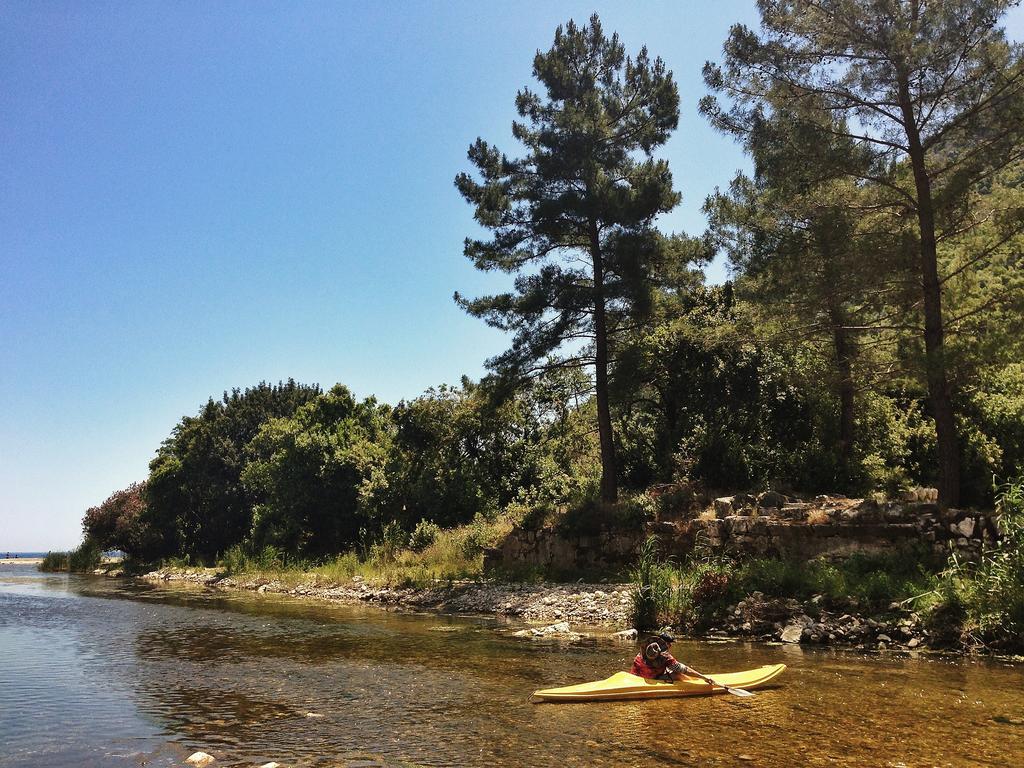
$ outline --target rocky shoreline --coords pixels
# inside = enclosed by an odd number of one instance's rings
[[[627,584],[587,584],[458,582],[425,588],[391,587],[371,583],[356,577],[347,584],[323,584],[314,579],[296,586],[261,577],[227,576],[215,569],[189,569],[160,569],[140,577],[148,582],[193,584],[209,588],[274,594],[353,605],[370,605],[389,610],[502,616],[538,626],[522,629],[515,634],[525,637],[581,637],[576,628],[605,628],[624,640],[637,637],[630,625],[631,586]],[[840,647],[863,651],[917,651],[954,648],[954,643],[924,626],[919,615],[893,603],[885,612],[868,615],[848,605],[843,611],[824,604],[821,596],[802,602],[791,599],[769,599],[757,591],[727,609],[727,617],[707,627],[676,627],[679,635],[707,639],[743,639],[761,642]]]
[[[577,625],[625,628],[628,624],[632,606],[630,584],[588,584],[455,582],[424,588],[384,586],[366,581],[357,576],[345,584],[322,584],[314,580],[294,586],[275,580],[257,577],[229,577],[215,569],[189,569],[162,569],[145,574],[142,579],[151,582],[172,582],[196,584],[212,588],[268,593],[354,605],[373,605],[384,609],[463,614],[491,614],[516,618],[532,623],[549,623],[566,622]]]

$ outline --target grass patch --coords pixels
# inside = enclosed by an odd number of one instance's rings
[[[926,546],[917,546],[881,554],[856,554],[837,562],[821,559],[802,561],[765,557],[736,560],[698,548],[692,556],[681,564],[656,558],[656,545],[648,541],[632,574],[635,625],[640,630],[667,624],[701,626],[720,618],[728,606],[757,591],[769,598],[805,600],[819,596],[823,605],[877,610],[887,608],[890,603],[911,600],[935,588],[941,564]]]
[[[87,539],[77,548],[69,552],[48,552],[37,570],[48,572],[63,572],[90,573],[99,568],[102,561],[102,549],[94,542]]]
[[[386,526],[379,536],[371,540],[366,536],[359,547],[331,558],[313,560],[290,556],[270,546],[254,552],[238,545],[227,551],[219,564],[229,575],[277,581],[292,587],[302,584],[329,585],[346,583],[356,576],[381,585],[423,587],[442,582],[483,578],[483,550],[496,544],[513,529],[510,518],[479,516],[469,524],[450,529],[418,525],[411,537],[396,526]]]
[[[985,547],[977,562],[967,562],[953,553],[933,590],[922,597],[919,603],[928,610],[927,620],[931,631],[952,644],[959,643],[968,647],[1018,651],[1024,648],[1024,476],[996,488],[996,508],[1001,539],[998,544]]]
[[[38,567],[38,570],[46,572],[64,572],[68,571],[68,552],[64,551],[47,552],[42,562]]]

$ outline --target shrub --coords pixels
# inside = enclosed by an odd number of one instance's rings
[[[659,560],[659,547],[656,537],[647,538],[640,548],[636,565],[630,572],[630,578],[633,584],[632,595],[632,616],[633,626],[639,630],[653,629],[659,625],[659,619],[668,605],[672,595],[672,583],[671,572],[667,565]]]
[[[90,572],[98,568],[102,559],[102,549],[98,543],[91,539],[86,538],[78,548],[69,553],[67,559],[69,571],[81,573]]]
[[[415,552],[421,552],[429,546],[434,543],[441,531],[440,527],[436,523],[422,518],[409,537],[409,548]]]
[[[59,551],[57,552],[47,552],[42,562],[38,567],[39,571],[50,572],[62,572],[68,570],[68,552]]]

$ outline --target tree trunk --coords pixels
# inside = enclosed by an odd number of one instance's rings
[[[601,500],[606,503],[614,504],[618,501],[617,481],[617,466],[613,430],[610,413],[608,378],[608,347],[604,293],[604,267],[598,230],[595,222],[591,222],[590,233],[594,278],[595,381],[602,470],[601,483]]]
[[[954,506],[959,502],[960,470],[959,448],[950,388],[946,368],[941,301],[941,288],[938,274],[934,208],[923,148],[915,119],[907,75],[903,71],[898,75],[899,99],[908,141],[909,155],[913,171],[917,196],[917,214],[919,227],[921,268],[925,329],[926,373],[930,401],[936,426],[938,457],[938,481],[939,503],[944,507]]]
[[[838,448],[845,480],[849,480],[855,433],[855,390],[852,370],[855,351],[850,335],[847,318],[842,306],[840,293],[841,279],[837,274],[832,242],[843,235],[833,229],[821,235],[825,282],[823,286],[836,359],[836,392],[840,405]],[[838,244],[841,249],[848,246],[841,239]]]
[[[840,403],[839,436],[839,450],[844,472],[849,473],[855,434],[855,391],[852,372],[853,349],[840,309],[830,306],[830,315],[838,378],[836,388]]]

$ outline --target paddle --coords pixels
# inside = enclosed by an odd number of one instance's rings
[[[684,674],[693,675],[712,685],[720,688],[730,694],[741,697],[751,697],[755,695],[753,692],[737,688],[730,687],[718,682],[707,676],[691,668],[684,665]]]

